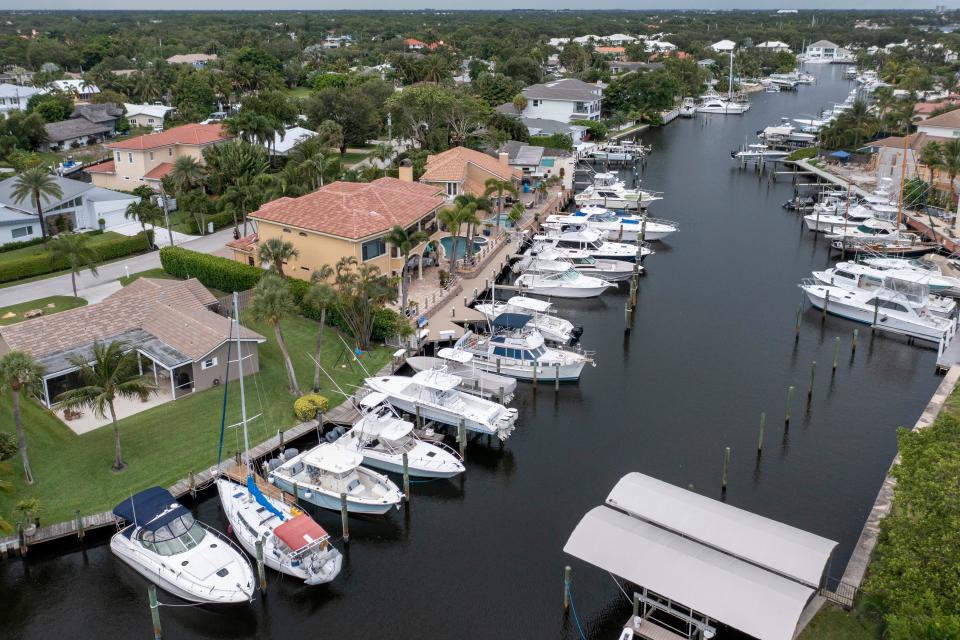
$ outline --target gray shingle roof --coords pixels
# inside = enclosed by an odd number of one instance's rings
[[[63,194],[63,198],[51,199],[45,196],[41,197],[41,203],[45,209],[58,205],[94,188],[92,184],[51,175],[52,180],[59,186]],[[0,182],[0,204],[9,208],[24,211],[28,211],[35,214],[36,209],[33,203],[28,199],[18,203],[12,194],[17,178],[12,177]]]
[[[103,103],[99,104],[89,104],[77,105],[70,117],[71,119],[82,118],[95,123],[111,123],[120,118],[123,114],[123,109],[112,103]]]
[[[48,142],[53,142],[55,143],[82,137],[108,133],[112,131],[112,126],[108,125],[91,122],[81,117],[77,117],[63,121],[45,124],[45,128]]]

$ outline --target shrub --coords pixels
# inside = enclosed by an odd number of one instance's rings
[[[7,252],[40,244],[44,241],[42,237],[38,237],[30,240],[9,242],[0,246],[0,253]]]
[[[7,432],[0,432],[0,461],[8,460],[14,456],[18,450],[18,442],[16,437],[13,433]]]
[[[297,399],[294,403],[294,412],[297,419],[303,422],[315,419],[319,413],[326,412],[329,408],[329,402],[327,398],[318,394],[306,394]]]
[[[160,252],[161,265],[168,274],[181,278],[194,277],[206,286],[228,292],[242,291],[252,288],[259,280],[263,272],[262,269],[225,258],[200,253],[179,247],[164,247]]]
[[[395,336],[404,334],[406,329],[411,325],[399,314],[393,310],[388,308],[380,308],[374,314],[372,336],[372,340],[384,341]]]
[[[806,159],[816,158],[818,151],[817,147],[805,147],[797,150],[790,154],[787,159],[789,161],[796,161]]]
[[[8,261],[0,261],[0,283],[37,276],[69,268],[67,260],[59,260],[51,263],[47,253],[43,252]],[[145,244],[145,238],[142,232],[134,236],[124,236],[117,238],[112,238],[96,244],[94,248],[97,253],[99,261],[103,262],[133,254],[142,252]],[[152,230],[147,230],[150,237],[152,245]]]

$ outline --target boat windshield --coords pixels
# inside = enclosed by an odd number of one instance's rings
[[[562,272],[557,272],[557,277],[565,281],[575,281],[579,279],[580,275],[578,271],[571,267],[567,270]]]
[[[595,214],[594,219],[598,221],[605,222],[616,222],[620,219],[617,216],[611,213],[607,212],[608,213]]]
[[[188,513],[155,530],[141,529],[138,537],[144,547],[162,556],[170,556],[185,552],[199,545],[206,533],[202,526]]]

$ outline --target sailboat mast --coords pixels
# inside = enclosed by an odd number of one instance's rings
[[[250,465],[249,454],[250,448],[248,434],[247,415],[246,411],[244,382],[243,359],[241,347],[238,296],[237,292],[233,292],[233,298],[234,322],[236,326],[236,341],[239,383],[240,387],[241,415],[244,443],[244,459],[248,471],[248,475],[252,473]]]
[[[734,50],[731,48],[730,55],[729,75],[728,80],[728,102],[732,100],[732,86],[733,68],[733,64]]]

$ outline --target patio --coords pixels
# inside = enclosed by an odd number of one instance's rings
[[[114,403],[117,419],[120,420],[166,403],[174,399],[168,386],[161,386],[158,392],[150,395],[146,401],[135,399],[117,398]],[[72,431],[79,436],[102,427],[111,425],[112,421],[108,414],[105,418],[98,418],[91,409],[82,409],[80,417],[75,417],[69,420],[65,418],[63,408],[54,408],[53,413]]]

